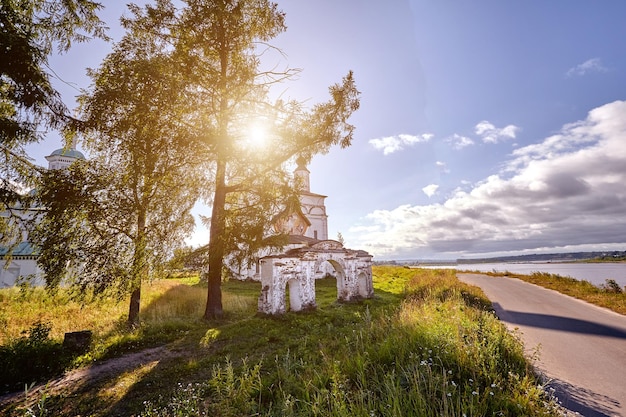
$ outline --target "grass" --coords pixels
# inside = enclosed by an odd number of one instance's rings
[[[226,282],[223,287],[225,319],[215,322],[200,321],[207,288],[196,282],[175,280],[154,283],[144,291],[141,328],[131,331],[119,327],[120,315],[114,302],[84,307],[97,320],[76,325],[82,329],[92,322],[95,335],[93,350],[83,356],[96,360],[165,343],[170,356],[153,360],[89,386],[80,387],[71,392],[48,392],[38,415],[68,416],[73,415],[109,416],[126,415],[159,416],[401,416],[558,415],[554,403],[541,388],[525,357],[520,341],[508,332],[492,313],[489,302],[478,289],[459,282],[451,270],[415,270],[396,267],[374,267],[375,298],[357,303],[336,303],[336,280],[327,278],[316,283],[318,309],[313,311],[266,317],[255,314],[260,283]],[[1,290],[2,310],[17,308],[6,304],[28,303],[28,297]],[[13,315],[6,314],[6,333],[19,334],[21,325],[13,324]],[[25,403],[6,409],[13,415],[26,415]],[[46,316],[53,328],[57,327],[55,315]],[[58,326],[74,330],[60,317]],[[44,295],[30,294],[36,298],[48,305]],[[38,320],[44,312],[34,313],[30,317]],[[27,319],[14,320],[29,324]]]
[[[515,274],[507,271],[503,273],[492,272],[484,273],[493,276],[504,276],[516,278],[546,288],[554,290],[566,295],[571,296],[598,306],[606,308],[621,314],[626,315],[626,290],[621,288],[613,280],[609,280],[602,286],[596,286],[585,280],[579,280],[569,277],[565,277],[555,274],[540,272],[534,272],[530,275]]]

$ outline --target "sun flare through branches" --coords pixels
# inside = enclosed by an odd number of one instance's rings
[[[259,120],[255,120],[250,123],[246,128],[244,132],[243,142],[245,147],[257,151],[262,150],[268,146],[270,141],[270,134],[269,129],[266,122]]]

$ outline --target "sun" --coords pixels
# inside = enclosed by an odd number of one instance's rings
[[[259,149],[267,146],[268,138],[268,131],[265,125],[259,122],[251,124],[247,129],[245,137],[245,141],[247,145],[253,148]]]

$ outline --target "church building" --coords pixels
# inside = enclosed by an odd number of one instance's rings
[[[298,158],[296,168],[293,172],[294,182],[299,191],[300,209],[276,220],[272,227],[273,231],[277,233],[284,233],[288,235],[288,243],[282,250],[286,251],[309,246],[322,241],[328,240],[328,217],[326,213],[325,200],[327,196],[310,192],[310,173],[303,158]],[[249,279],[260,280],[260,267],[258,259],[254,259],[249,266],[231,265],[225,260],[231,272],[236,279]],[[258,258],[275,254],[269,251],[262,251],[258,254]],[[331,267],[321,275],[333,272]]]
[[[283,249],[282,253],[269,253],[258,257],[256,274],[252,278],[261,281],[262,289],[258,301],[258,312],[270,315],[282,314],[288,311],[299,311],[317,308],[316,299],[316,280],[331,276],[336,280],[337,300],[341,302],[350,302],[373,297],[374,292],[372,274],[372,255],[362,250],[353,250],[344,247],[342,242],[328,239],[328,224],[325,203],[326,196],[310,192],[310,174],[303,159],[299,159],[294,174],[294,179],[299,191],[300,208],[274,226],[275,231],[289,234],[289,245]]]
[[[10,287],[15,285],[24,279],[31,279],[31,283],[37,285],[43,285],[43,274],[37,264],[38,253],[28,240],[28,236],[23,236],[22,240],[12,251],[9,255],[8,248],[0,246],[0,288]],[[63,148],[55,150],[49,155],[45,157],[48,162],[48,169],[52,170],[57,169],[66,169],[73,163],[78,160],[85,160],[85,156],[72,145],[70,148]],[[31,216],[32,210],[27,208],[21,210],[21,215],[25,218]]]
[[[297,167],[294,172],[296,183],[299,187],[301,209],[303,214],[311,225],[305,231],[303,235],[318,240],[328,240],[328,224],[325,203],[326,196],[310,192],[310,172],[306,167],[304,159],[299,158],[297,162]]]

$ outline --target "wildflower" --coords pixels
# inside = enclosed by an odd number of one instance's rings
[[[477,395],[480,394],[476,391],[472,391],[472,395]]]

